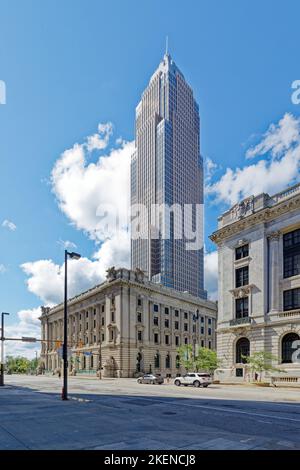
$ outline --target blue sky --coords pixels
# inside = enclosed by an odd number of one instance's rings
[[[90,259],[99,247],[89,237],[84,223],[60,210],[50,182],[51,171],[63,152],[96,132],[99,123],[112,122],[114,133],[106,152],[115,146],[115,139],[120,137],[129,142],[134,139],[134,112],[140,95],[164,53],[165,37],[169,35],[169,51],[193,88],[200,108],[201,124],[201,154],[212,160],[215,170],[209,185],[217,184],[227,168],[243,168],[251,163],[245,159],[246,150],[258,143],[271,124],[277,125],[287,112],[294,117],[286,125],[297,127],[300,106],[291,102],[291,83],[299,78],[299,24],[300,6],[298,1],[250,0],[205,1],[151,0],[72,1],[0,0],[0,79],[6,82],[8,103],[0,106],[0,156],[1,160],[0,187],[0,224],[7,220],[16,224],[16,230],[0,226],[0,263],[3,267],[0,277],[1,309],[11,312],[10,325],[25,320],[16,315],[20,310],[37,308],[45,298],[36,285],[28,289],[26,282],[33,274],[26,274],[20,265],[48,259],[57,265],[62,263],[63,250],[58,240],[71,240],[83,255]],[[207,199],[205,225],[206,237],[216,228],[216,217],[230,203],[218,185]],[[260,158],[258,150],[253,156],[270,162],[270,148]],[[89,154],[89,163],[97,161],[101,152]],[[283,179],[273,186],[276,190],[286,183]],[[215,250],[207,241],[207,251]],[[293,172],[292,181],[297,181],[298,175]]]

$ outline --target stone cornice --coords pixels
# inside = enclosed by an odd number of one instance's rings
[[[216,231],[209,237],[212,241],[218,245],[225,239],[230,237],[236,234],[241,232],[246,229],[254,226],[258,224],[268,222],[277,218],[277,217],[286,213],[300,208],[300,195],[297,195],[283,201],[271,207],[264,208],[254,213],[225,226]]]

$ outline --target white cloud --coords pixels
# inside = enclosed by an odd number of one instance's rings
[[[205,287],[208,292],[209,298],[213,300],[217,300],[218,296],[218,254],[216,250],[209,253],[205,253],[204,260],[205,285]]]
[[[300,120],[296,118],[290,113],[286,113],[277,125],[271,124],[267,132],[263,136],[262,141],[253,148],[249,149],[246,154],[246,158],[251,158],[271,152],[273,157],[277,157],[287,150],[294,144],[300,145]]]
[[[0,274],[1,274],[5,273],[7,269],[6,268],[4,264],[0,264]]]
[[[67,250],[73,250],[77,248],[77,245],[74,243],[68,240],[64,240],[60,239],[57,243],[61,246],[62,249]]]
[[[6,228],[11,231],[15,231],[17,228],[17,226],[11,221],[7,219],[5,219],[2,223],[2,227]]]
[[[41,314],[40,307],[32,309],[18,311],[17,317],[18,315],[18,321],[5,326],[5,335],[9,338],[20,338],[23,336],[41,338],[41,327],[40,322],[38,319]],[[40,343],[26,343],[14,341],[5,341],[5,355],[22,356],[30,358],[35,357],[35,350],[40,354]]]
[[[277,125],[272,124],[258,145],[247,152],[246,156],[253,157],[267,154],[266,158],[262,159],[255,163],[236,169],[227,168],[225,174],[216,182],[206,187],[206,194],[213,197],[214,196],[217,203],[224,202],[231,205],[250,195],[255,195],[264,192],[272,194],[284,189],[289,185],[295,183],[299,180],[300,148],[300,118],[295,117],[290,114],[286,114]]]
[[[77,229],[86,231],[89,236],[97,242],[101,242],[110,237],[113,233],[103,233],[103,224],[101,224],[101,208],[111,207],[124,220],[127,216],[129,205],[130,189],[130,158],[134,148],[133,142],[124,142],[121,147],[113,149],[106,155],[100,157],[96,163],[87,163],[88,155],[85,144],[76,144],[70,149],[65,151],[57,161],[53,169],[51,178],[53,190],[60,208]]]
[[[98,133],[96,133],[92,135],[87,138],[87,148],[89,152],[90,152],[94,150],[102,150],[106,148],[109,142],[109,139],[112,134],[113,128],[112,123],[108,122],[110,123],[101,124],[101,122],[98,126]]]

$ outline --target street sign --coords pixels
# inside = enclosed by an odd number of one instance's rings
[[[91,356],[92,354],[92,352],[84,352],[82,353],[86,356]]]
[[[22,338],[22,342],[30,342],[34,343],[38,340],[36,338],[32,337],[22,337],[21,340]]]

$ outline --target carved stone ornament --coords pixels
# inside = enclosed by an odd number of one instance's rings
[[[106,276],[108,281],[111,281],[116,279],[116,277],[117,273],[115,268],[113,265],[112,267],[106,270],[107,276]]]
[[[135,278],[136,282],[140,282],[143,283],[144,281],[144,273],[140,268],[136,268],[135,271]]]
[[[251,196],[236,204],[230,211],[231,219],[236,220],[240,219],[253,213],[254,209],[254,205],[253,201],[255,197]]]

